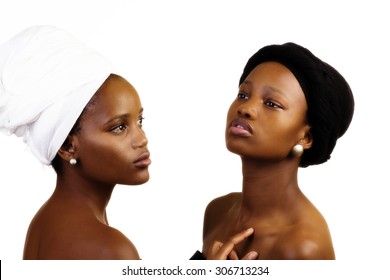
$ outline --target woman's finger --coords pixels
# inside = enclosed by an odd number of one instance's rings
[[[248,236],[252,235],[254,231],[253,228],[250,228],[237,234],[232,237],[225,243],[224,244],[218,241],[214,242],[208,255],[208,259],[215,259],[222,260],[222,259],[226,260],[231,252],[233,251],[235,245],[236,245],[247,238]],[[238,260],[238,258],[237,254],[233,253],[231,257],[235,258],[236,256]]]
[[[257,259],[258,255],[259,254],[255,251],[252,251],[248,253],[241,259],[244,260],[253,260]]]

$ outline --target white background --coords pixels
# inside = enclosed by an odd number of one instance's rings
[[[325,216],[332,234],[338,265],[342,264],[349,268],[348,274],[379,273],[388,262],[389,240],[388,164],[389,156],[389,82],[390,44],[388,38],[390,22],[385,1],[248,1],[218,1],[76,0],[58,1],[0,0],[0,43],[4,42],[21,30],[34,24],[52,24],[66,29],[105,55],[117,66],[118,72],[132,83],[140,94],[145,111],[144,129],[148,135],[152,161],[150,181],[142,186],[116,186],[108,208],[108,221],[132,240],[144,260],[155,262],[166,260],[180,262],[189,259],[196,249],[201,249],[203,213],[208,202],[215,197],[234,191],[240,191],[241,181],[240,159],[226,150],[224,139],[225,118],[228,107],[236,96],[239,77],[248,58],[263,45],[291,41],[303,45],[340,71],[349,83],[354,93],[356,105],[353,121],[345,136],[339,140],[329,162],[318,166],[299,170],[299,180],[301,189]],[[55,183],[54,171],[41,165],[29,152],[21,139],[0,135],[0,260],[18,265],[22,256],[25,234],[31,218],[53,191]]]

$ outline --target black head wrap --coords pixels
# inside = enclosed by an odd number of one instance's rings
[[[294,75],[298,81],[305,95],[308,107],[307,118],[311,128],[310,132],[313,139],[313,143],[312,147],[304,152],[300,162],[301,167],[318,164],[325,162],[329,159],[338,138],[342,136],[347,130],[352,119],[354,108],[354,100],[351,89],[346,81],[340,73],[331,66],[315,56],[307,49],[294,43],[287,43],[280,45],[270,45],[262,48],[249,59],[244,69],[239,82],[240,85],[254,68],[262,62],[273,61],[280,63],[287,67]]]

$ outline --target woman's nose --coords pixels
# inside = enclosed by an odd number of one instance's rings
[[[254,105],[249,102],[245,102],[245,103],[240,105],[238,108],[237,112],[240,117],[244,118],[248,118],[248,119],[256,117],[257,113],[257,111]]]
[[[138,133],[132,144],[133,148],[141,148],[147,146],[148,142],[148,140],[143,130],[140,128]]]

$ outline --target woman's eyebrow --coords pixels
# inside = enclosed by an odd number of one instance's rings
[[[117,115],[111,118],[106,122],[104,123],[107,124],[108,124],[118,119],[125,119],[130,117],[130,114],[126,113],[127,114],[123,114]],[[142,114],[144,109],[141,107],[139,111],[139,115]]]
[[[105,125],[110,123],[118,119],[125,119],[129,117],[131,115],[127,114],[119,114],[121,115],[117,115],[111,118],[106,122],[105,121]]]
[[[277,93],[285,97],[287,96],[284,92],[279,89],[272,86],[266,85],[261,89],[266,90],[267,90],[271,92]],[[253,82],[250,80],[246,80],[241,84],[245,84],[251,86],[253,85]]]
[[[283,96],[286,96],[286,94],[282,91],[277,88],[270,86],[264,86],[263,90],[264,89],[265,90],[269,90],[269,91],[277,93]]]

